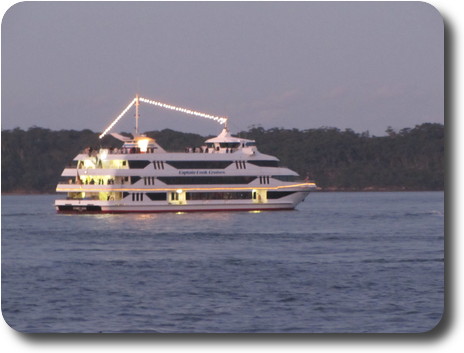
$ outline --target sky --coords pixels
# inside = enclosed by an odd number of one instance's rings
[[[397,130],[426,122],[444,123],[444,24],[440,14],[432,5],[422,2],[257,2],[24,2],[13,5],[4,15],[1,30],[1,129],[40,127],[56,130],[65,129],[103,131],[137,94],[146,98],[219,116],[227,116],[232,133],[248,129],[252,126],[305,129],[333,127],[381,136],[389,126]],[[218,133],[222,127],[213,121],[142,104],[140,110],[140,130],[145,131],[169,129],[206,135]],[[111,131],[133,131],[135,110],[131,110]]]

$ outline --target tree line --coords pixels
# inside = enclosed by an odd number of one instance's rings
[[[304,130],[293,129],[252,127],[248,130],[237,133],[239,137],[256,140],[260,152],[276,156],[280,159],[282,165],[298,172],[302,178],[308,178],[315,181],[322,190],[444,190],[444,125],[434,123],[425,123],[411,128],[406,128],[396,131],[389,127],[386,132],[386,136],[370,136],[367,132],[357,133],[350,129],[342,130],[330,127]],[[27,130],[15,129],[2,131],[2,192],[41,193],[54,192],[63,168],[70,163],[75,156],[86,147],[120,147],[121,142],[108,135],[99,141],[98,134],[89,130],[66,130],[54,131],[38,127],[32,127]],[[209,136],[204,137],[197,134],[177,132],[169,129],[159,131],[148,131],[146,135],[155,138],[162,147],[169,151],[184,151],[185,146],[201,146]]]

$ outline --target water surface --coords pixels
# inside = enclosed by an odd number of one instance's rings
[[[441,320],[444,304],[444,203],[442,192],[313,193],[295,211],[212,213],[125,215],[57,215],[52,207],[55,195],[2,196],[2,312],[7,323],[17,330],[25,332],[423,332],[432,329]]]

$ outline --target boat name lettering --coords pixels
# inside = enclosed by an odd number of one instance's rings
[[[224,175],[225,173],[225,171],[213,170],[181,170],[180,172],[179,170],[179,175],[222,175],[220,174]]]

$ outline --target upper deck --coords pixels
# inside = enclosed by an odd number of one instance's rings
[[[77,159],[81,159],[87,157],[99,157],[103,156],[103,158],[109,157],[111,160],[111,155],[129,155],[156,154],[172,154],[176,155],[184,153],[219,154],[229,154],[239,152],[249,156],[259,153],[256,147],[256,142],[252,140],[235,137],[231,135],[227,128],[224,128],[218,136],[205,141],[204,145],[195,147],[185,147],[184,152],[167,152],[152,138],[142,135],[131,138],[125,137],[118,134],[111,134],[116,138],[124,142],[121,148],[103,148],[98,150],[88,147],[81,152]]]

